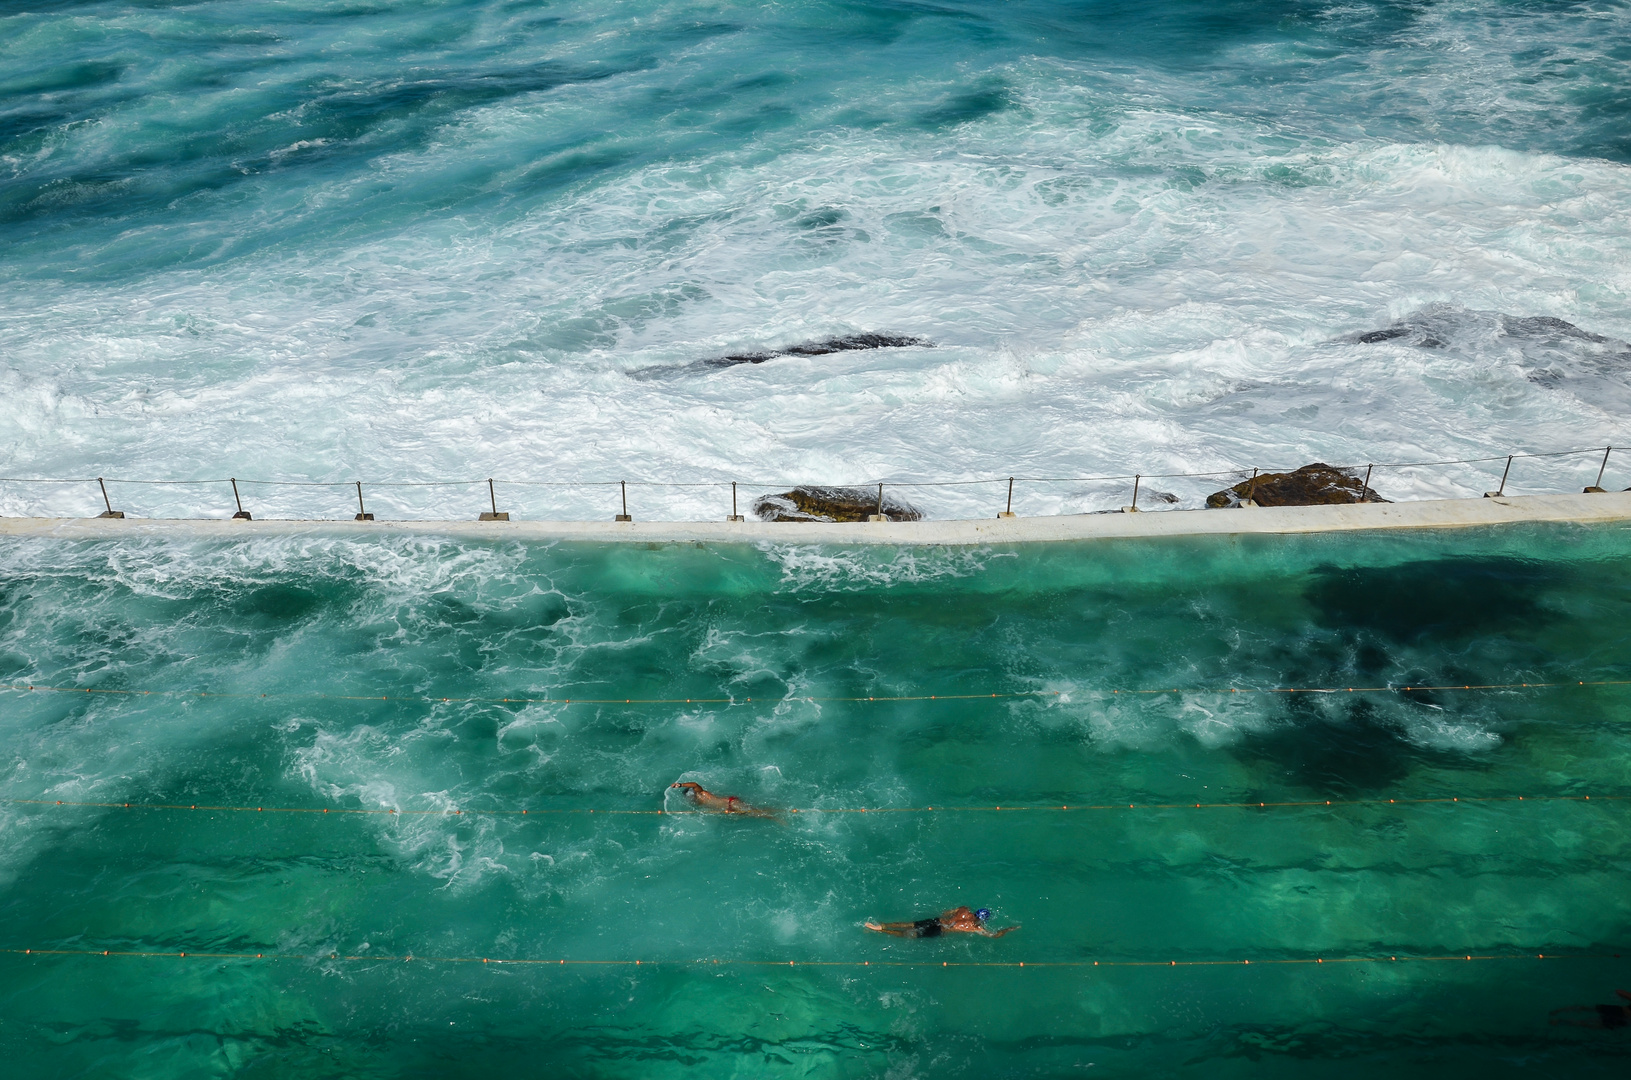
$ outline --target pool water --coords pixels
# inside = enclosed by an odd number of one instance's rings
[[[532,544],[320,535],[242,540],[8,541],[0,553],[0,756],[0,948],[57,952],[0,954],[0,1046],[18,1076],[1018,1077],[1023,1076],[1624,1076],[1627,1033],[1550,1026],[1550,1009],[1603,1002],[1631,983],[1631,684],[1631,531],[1549,525],[1402,534],[1217,537],[954,549]],[[895,940],[864,932],[865,919],[916,919],[961,904],[991,907],[1010,937]],[[787,811],[778,821],[682,813],[676,779]]]

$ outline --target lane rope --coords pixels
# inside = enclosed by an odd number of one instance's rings
[[[803,695],[776,697],[600,698],[510,697],[335,694],[315,692],[251,692],[129,689],[69,687],[21,683],[0,684],[0,691],[144,697],[149,696],[270,700],[284,699],[437,703],[546,704],[559,706],[604,705],[748,704],[815,703],[869,703],[990,700],[1061,697],[1065,694],[1102,697],[1167,695],[1306,694],[1446,692],[1631,686],[1630,679],[1438,685],[1305,687],[1263,687],[1106,689],[1100,688],[992,693],[841,696],[817,696]]]
[[[773,813],[798,814],[915,814],[985,812],[1078,812],[1137,810],[1335,808],[1360,806],[1574,802],[1631,802],[1631,795],[1550,795],[1449,796],[1323,800],[1024,805],[930,805],[910,807],[815,807],[759,808]],[[445,808],[414,810],[380,808],[301,807],[59,800],[0,797],[0,803],[28,806],[166,811],[416,817],[443,816],[558,816],[562,815],[687,816],[744,817],[749,815],[707,810],[564,808],[483,809]]]
[[[1406,954],[1243,959],[1151,960],[997,961],[866,960],[862,961],[791,960],[749,960],[718,958],[674,959],[551,959],[457,956],[313,954],[92,949],[3,948],[0,954],[49,957],[95,956],[151,959],[305,961],[505,965],[510,966],[691,967],[710,966],[854,968],[1051,968],[1055,969],[1173,967],[1315,966],[1353,964],[1418,963],[1539,960],[1621,959],[1621,953],[1548,953],[1540,952],[1438,955]]]

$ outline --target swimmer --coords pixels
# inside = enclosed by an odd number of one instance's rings
[[[970,932],[997,939],[1019,928],[1018,924],[996,931],[988,930],[985,924],[992,914],[990,909],[983,908],[976,910],[963,906],[946,911],[937,917],[908,922],[877,923],[869,922],[864,924],[866,929],[899,937],[912,938],[936,937],[947,932]]]
[[[1552,1010],[1550,1023],[1556,1025],[1564,1025],[1608,1029],[1619,1029],[1631,1026],[1631,1005],[1605,1005],[1573,1006]],[[1560,1017],[1558,1013],[1578,1012],[1597,1013],[1596,1017],[1591,1020]],[[1631,1003],[1631,991],[1616,990],[1616,995]]]
[[[733,814],[743,814],[751,816],[775,819],[779,819],[778,811],[751,806],[734,796],[719,796],[708,791],[699,784],[692,782],[675,782],[671,787],[683,790],[692,804],[703,810]]]

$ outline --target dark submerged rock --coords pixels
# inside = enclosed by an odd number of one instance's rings
[[[1366,345],[1443,350],[1476,362],[1489,371],[1510,363],[1532,383],[1551,392],[1565,393],[1595,407],[1617,413],[1631,412],[1631,342],[1607,337],[1555,317],[1511,315],[1495,311],[1466,309],[1452,305],[1434,304],[1406,316],[1389,326],[1344,337],[1343,341]]]
[[[1387,502],[1350,470],[1339,469],[1323,463],[1311,463],[1291,472],[1262,474],[1209,496],[1206,504],[1208,508],[1236,507],[1249,497],[1260,506],[1295,506],[1344,504],[1364,502]]]
[[[882,334],[863,333],[831,337],[780,348],[730,354],[676,365],[658,365],[632,370],[628,374],[635,379],[648,380],[678,377],[687,373],[702,372],[747,364],[756,365],[781,356],[817,357],[842,352],[890,348],[934,348],[934,342],[920,337]]]
[[[798,521],[851,522],[866,521],[868,516],[878,512],[878,494],[875,488],[801,486],[786,492],[761,497],[753,504],[753,512],[760,520],[776,522]],[[924,517],[919,510],[888,495],[886,489],[882,513],[892,521],[917,521]]]
[[[1515,316],[1497,312],[1467,310],[1450,305],[1431,305],[1386,327],[1350,336],[1346,339],[1361,344],[1378,344],[1391,341],[1420,348],[1442,349],[1462,345],[1476,345],[1495,338],[1506,338],[1518,344],[1521,352],[1574,343],[1615,346],[1623,350],[1625,344],[1581,328],[1562,319],[1546,316]]]
[[[917,337],[864,333],[834,337],[799,344],[775,350],[727,355],[702,361],[705,366],[719,368],[747,364],[758,364],[779,356],[798,356],[811,357],[849,351],[859,351],[882,348],[933,347],[933,342]]]

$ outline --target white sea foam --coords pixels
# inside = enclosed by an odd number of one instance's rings
[[[1598,372],[1596,384],[1539,384],[1493,340],[1440,350],[1348,339],[1430,307],[1564,318],[1596,333],[1630,338],[1631,179],[1622,165],[1489,147],[1332,140],[1278,121],[1160,107],[1160,94],[1112,93],[1063,62],[1027,61],[1004,73],[1024,105],[940,136],[866,133],[764,159],[724,158],[706,172],[659,163],[515,219],[431,221],[395,236],[316,242],[308,253],[247,256],[217,273],[169,272],[93,290],[27,283],[0,333],[7,404],[0,414],[14,475],[470,480],[463,488],[367,488],[368,508],[382,516],[471,516],[487,502],[484,479],[746,481],[748,498],[773,482],[1190,472],[1330,461],[1423,460],[1626,441],[1624,370]],[[626,372],[857,330],[924,335],[941,347],[801,357],[638,381]],[[499,487],[503,507],[528,516],[601,517],[618,510],[617,490]],[[112,488],[131,514],[229,514],[232,491],[220,482],[205,488]],[[354,512],[355,490],[241,488],[257,516],[340,516]],[[1126,502],[1125,484],[1020,484],[1016,507],[1026,513],[1112,508]],[[630,510],[643,518],[723,517],[730,490],[632,488]],[[88,513],[100,508],[94,483],[67,488],[0,487],[0,513]],[[1390,497],[1478,493],[1489,481],[1483,470],[1385,476]],[[990,514],[1006,493],[1001,486],[911,492],[934,516]],[[1575,488],[1584,463],[1528,465],[1516,488]],[[511,120],[481,113],[448,137],[480,141]],[[1163,482],[1189,505],[1232,477]],[[412,171],[424,151],[400,152],[382,167]]]

